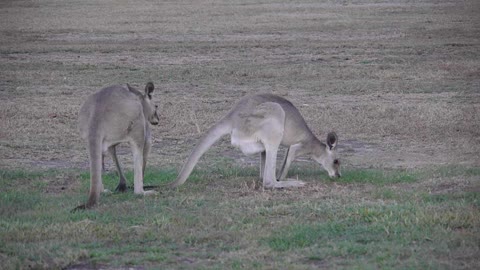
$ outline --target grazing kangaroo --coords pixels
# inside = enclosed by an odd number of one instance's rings
[[[120,180],[116,190],[126,191],[126,181],[120,167],[116,153],[116,147],[119,143],[126,142],[130,144],[133,153],[134,167],[134,194],[153,194],[155,191],[144,191],[143,178],[148,155],[151,145],[151,139],[149,122],[153,125],[157,125],[159,121],[157,107],[152,104],[153,83],[149,82],[145,87],[145,93],[141,92],[127,84],[127,87],[117,85],[104,88],[96,93],[89,96],[81,108],[79,114],[79,128],[81,137],[87,141],[89,150],[91,183],[90,187],[89,198],[86,204],[78,206],[75,210],[93,207],[99,201],[100,193],[104,190],[101,177],[103,153],[107,151],[111,154],[120,176]]]
[[[248,155],[257,153],[261,153],[260,174],[265,188],[301,187],[306,183],[293,180],[277,181],[276,174],[276,162],[277,152],[280,145],[289,146],[280,173],[279,180],[284,180],[292,161],[298,156],[309,155],[326,169],[330,177],[340,177],[340,164],[336,156],[336,147],[338,139],[334,132],[328,133],[326,144],[322,143],[312,132],[296,107],[286,99],[272,94],[259,94],[242,98],[225,117],[209,129],[190,155],[172,186],[176,187],[184,183],[192,171],[201,156],[223,135],[230,134],[232,145],[240,148],[243,153]]]

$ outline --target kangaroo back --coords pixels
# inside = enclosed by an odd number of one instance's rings
[[[187,161],[182,168],[175,182],[171,184],[172,187],[176,187],[184,183],[187,179],[200,158],[213,144],[223,136],[231,132],[232,128],[230,122],[223,119],[217,124],[210,128],[198,144],[193,150],[189,156]]]

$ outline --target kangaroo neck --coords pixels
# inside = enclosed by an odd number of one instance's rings
[[[308,137],[300,142],[302,145],[302,152],[304,155],[311,154],[321,151],[323,149],[325,149],[325,144],[320,141],[312,132]]]

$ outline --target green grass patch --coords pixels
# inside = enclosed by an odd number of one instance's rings
[[[423,195],[424,202],[443,203],[453,203],[458,202],[463,203],[467,203],[480,207],[480,193],[478,192],[461,192],[457,193],[435,194],[427,194]]]
[[[334,180],[335,182],[346,183],[365,183],[377,185],[393,184],[398,183],[412,183],[417,181],[418,177],[415,173],[411,171],[401,170],[389,170],[367,169],[359,169],[357,170],[347,170],[342,173],[342,177]]]
[[[51,171],[38,171],[30,172],[32,171],[14,170],[0,170],[0,182],[1,180],[3,185],[5,183],[2,181],[26,180],[24,179],[34,179],[38,178],[43,177],[50,174],[51,175],[55,172]]]
[[[469,167],[454,165],[450,165],[448,166],[444,166],[427,169],[423,170],[423,174],[426,176],[441,177],[447,177],[462,176],[466,177],[475,176],[480,176],[480,167]]]
[[[316,222],[300,222],[279,229],[261,241],[274,251],[283,253],[290,252],[301,254],[308,254],[307,259],[315,261],[344,261],[354,262],[351,266],[362,264],[366,268],[378,267],[383,268],[415,268],[424,265],[424,260],[428,258],[432,266],[443,268],[445,264],[437,259],[451,252],[455,253],[467,247],[471,248],[476,251],[468,253],[472,255],[480,250],[476,243],[480,238],[472,235],[479,231],[476,226],[480,225],[479,210],[463,211],[459,208],[450,210],[421,203],[413,203],[382,205],[367,203],[358,203],[352,206],[345,207],[340,211],[336,208],[336,219]],[[457,233],[458,230],[471,232],[468,237],[462,233]]]
[[[292,166],[289,172],[289,177],[297,177],[300,179],[310,179],[314,180],[321,179],[327,180],[328,179],[333,182],[342,183],[361,183],[379,185],[401,183],[412,183],[418,181],[420,176],[418,171],[414,172],[410,170],[394,169],[384,170],[386,169],[342,169],[342,176],[339,178],[330,178],[325,170],[317,166],[300,167]]]
[[[19,211],[34,210],[38,205],[41,201],[41,198],[39,194],[35,192],[27,194],[23,192],[11,191],[13,192],[0,192],[0,205],[3,205],[0,209],[0,216],[7,216],[15,213]]]
[[[257,180],[258,170],[225,166],[208,169],[196,170],[190,180],[179,189],[160,188],[158,196],[135,196],[133,192],[102,194],[99,205],[92,210],[70,213],[71,209],[86,199],[89,186],[89,173],[74,171],[16,172],[2,171],[2,181],[12,180],[23,184],[17,187],[11,184],[0,192],[0,255],[6,268],[64,268],[77,263],[115,268],[143,266],[147,268],[254,269],[291,267],[296,268],[387,268],[391,269],[418,268],[454,268],[465,263],[472,266],[478,265],[480,214],[478,193],[465,190],[478,184],[463,170],[450,171],[442,176],[442,184],[459,183],[461,188],[448,193],[433,194],[429,192],[431,180],[439,176],[434,171],[410,171],[348,170],[344,179],[310,181],[304,189],[264,190],[245,185]],[[175,170],[147,170],[144,184],[155,185],[172,181],[176,176]],[[119,178],[114,171],[104,175],[105,184],[110,190],[116,187]],[[72,188],[55,189],[51,187],[66,182],[71,182]],[[318,171],[307,171],[301,178],[317,177]],[[133,173],[128,170],[126,177],[132,184]],[[342,183],[335,188],[331,181]]]
[[[275,234],[266,240],[270,248],[276,251],[285,251],[297,248],[302,248],[309,247],[317,243],[330,237],[337,236],[345,232],[346,226],[340,223],[325,223],[317,226],[307,225],[293,225]]]

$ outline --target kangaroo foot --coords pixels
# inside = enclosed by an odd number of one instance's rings
[[[127,185],[125,183],[122,183],[118,184],[118,185],[115,190],[117,192],[126,192],[127,190]]]

